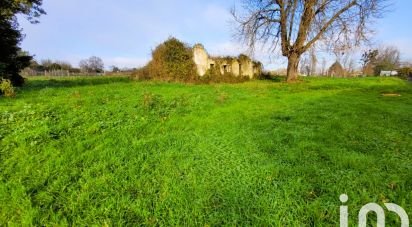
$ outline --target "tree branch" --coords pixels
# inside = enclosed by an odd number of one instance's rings
[[[357,2],[358,1],[354,0],[348,4],[337,12],[332,18],[331,17],[327,23],[323,26],[322,27],[316,36],[311,40],[303,47],[302,52],[304,52],[312,46],[315,42],[321,38],[321,37],[326,31],[340,16],[342,14],[349,9],[357,4]]]

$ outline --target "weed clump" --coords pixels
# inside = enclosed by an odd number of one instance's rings
[[[247,76],[235,76],[233,73],[227,72],[223,74],[218,69],[214,68],[207,70],[204,76],[203,77],[199,77],[199,81],[203,83],[240,83],[245,82],[250,80],[251,79]]]
[[[6,97],[14,97],[16,95],[15,90],[10,80],[6,79],[2,79],[1,81],[0,79],[0,95],[4,95]]]
[[[166,99],[160,95],[154,94],[149,92],[143,94],[141,100],[142,106],[145,113],[150,115],[154,117],[163,118],[163,119],[168,117],[172,114],[185,114],[187,111],[188,101],[187,97],[183,96],[176,97],[170,100]]]
[[[160,96],[152,93],[144,93],[142,99],[142,103],[144,110],[149,111],[150,111],[157,108],[160,104],[161,105],[162,100]]]

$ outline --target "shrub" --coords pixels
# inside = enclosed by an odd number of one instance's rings
[[[143,109],[149,116],[155,117],[159,117],[163,119],[167,118],[169,115],[177,113],[178,114],[185,114],[187,111],[186,107],[188,106],[188,97],[184,96],[179,96],[169,100],[159,95],[148,92],[143,94],[141,101]]]
[[[147,66],[147,73],[152,78],[164,80],[169,81],[191,81],[195,80],[197,75],[196,70],[196,66],[193,60],[193,54],[192,49],[182,42],[175,38],[170,38],[162,44],[157,47],[152,53],[152,59]]]
[[[150,111],[154,109],[158,106],[161,105],[162,100],[160,96],[150,93],[144,93],[143,95],[142,102],[143,106],[146,111]]]
[[[198,81],[202,83],[239,83],[247,81],[248,81],[251,79],[247,76],[236,76],[232,73],[227,73],[221,74],[221,72],[217,69],[213,69],[214,68],[207,70],[207,71],[204,76],[200,77],[198,77]]]
[[[407,78],[412,77],[412,68],[410,67],[404,67],[398,70],[398,77],[402,78],[403,79],[409,79]]]
[[[130,79],[143,80],[148,80],[152,79],[151,75],[150,74],[147,66],[144,66],[144,67],[137,69],[134,71],[133,72],[130,77],[132,78]]]
[[[263,72],[257,75],[259,76],[255,77],[259,80],[273,80],[271,79],[275,76],[272,76],[270,72]]]
[[[0,82],[0,94],[2,94],[6,97],[14,97],[15,95],[15,91],[11,81],[7,79],[1,79]]]

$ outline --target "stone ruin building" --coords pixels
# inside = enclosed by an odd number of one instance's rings
[[[210,57],[204,47],[200,44],[196,44],[193,48],[194,61],[197,67],[197,71],[200,76],[204,76],[208,71],[213,69],[218,71],[222,75],[229,73],[235,76],[246,76],[250,78],[253,78],[261,74],[262,70],[262,63],[254,61],[249,57],[245,55],[241,55],[237,58],[233,57]]]

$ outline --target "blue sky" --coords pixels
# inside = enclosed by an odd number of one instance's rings
[[[33,25],[21,18],[18,18],[26,37],[22,44],[23,49],[28,50],[31,54],[35,54],[37,60],[44,59],[52,59],[68,61],[77,67],[79,60],[95,55],[102,58],[107,66],[116,65],[122,67],[136,67],[145,64],[150,58],[151,50],[170,36],[176,37],[190,44],[203,43],[210,54],[217,55],[236,55],[247,50],[233,38],[233,31],[232,18],[229,11],[233,5],[239,2],[235,0],[128,0],[70,0],[60,1],[44,0],[43,7],[48,13],[40,19],[41,23]],[[376,35],[374,40],[376,45],[394,45],[400,48],[403,59],[412,60],[412,31],[411,27],[412,19],[412,0],[394,0],[391,12],[387,13],[385,17],[375,23]],[[257,51],[255,57],[264,63],[265,67],[269,69],[283,67],[285,63],[285,58],[275,58],[270,54],[263,51]]]

